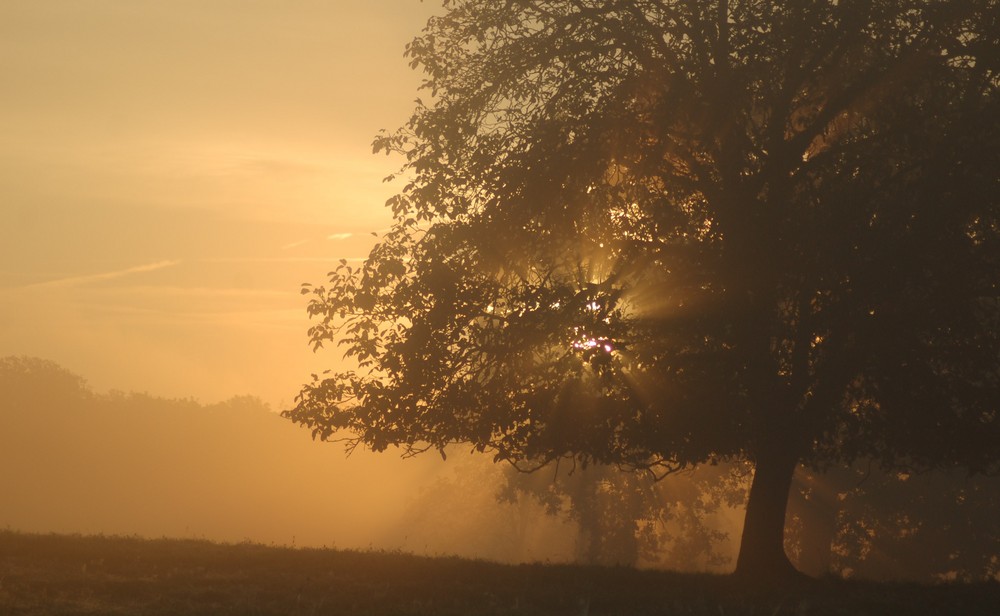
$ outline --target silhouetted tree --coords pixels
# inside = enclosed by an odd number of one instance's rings
[[[396,221],[358,269],[341,263],[324,286],[308,288],[314,346],[336,340],[359,368],[319,377],[305,387],[287,416],[313,429],[314,436],[382,450],[397,443],[412,453],[464,442],[512,463],[532,465],[564,457],[662,473],[706,462],[748,459],[755,467],[736,572],[751,576],[795,575],[782,546],[787,501],[794,468],[872,457],[888,468],[930,468],[961,464],[973,472],[996,471],[1000,457],[998,243],[1000,227],[998,63],[1000,9],[996,1],[848,0],[820,2],[634,0],[453,0],[408,47],[407,54],[425,72],[427,96],[402,130],[377,138],[374,150],[404,154],[406,186],[388,202]]]

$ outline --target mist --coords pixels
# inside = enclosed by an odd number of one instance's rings
[[[166,399],[139,393],[91,391],[82,378],[44,359],[7,357],[0,366],[0,526],[20,531],[177,537],[296,546],[399,550],[430,554],[454,554],[512,562],[542,560],[567,561],[573,558],[574,528],[529,502],[497,505],[496,492],[502,473],[487,459],[458,453],[447,462],[430,456],[408,459],[359,451],[347,458],[341,446],[313,441],[308,433],[283,419],[256,397],[235,397],[222,403],[203,405],[191,399]]]
[[[648,503],[635,509],[620,508],[610,471],[550,469],[524,475],[487,457],[453,448],[447,460],[431,455],[402,459],[395,450],[377,454],[359,449],[347,457],[341,445],[316,441],[257,398],[242,395],[214,405],[123,391],[95,393],[85,379],[50,361],[25,356],[0,359],[0,469],[0,526],[20,531],[188,538],[307,547],[394,550],[430,555],[456,555],[508,563],[559,562],[654,566],[683,570],[725,570],[735,552],[740,514],[734,506],[700,511],[699,527],[715,535],[692,533],[691,519],[673,510],[672,524]],[[655,542],[640,555],[636,521],[628,516],[647,515],[645,534],[651,533],[654,515],[673,530],[673,539]],[[671,483],[675,501],[698,498],[694,482]],[[621,484],[638,495],[636,484]]]
[[[123,391],[93,392],[84,378],[44,359],[6,356],[0,364],[0,527],[21,531],[206,539],[228,543],[247,542],[285,546],[398,551],[429,555],[455,555],[507,563],[568,562],[692,571],[728,571],[735,560],[750,474],[746,467],[718,465],[655,482],[608,467],[544,469],[528,475],[454,447],[446,460],[432,454],[403,459],[393,450],[378,454],[359,449],[347,457],[339,444],[316,441],[254,396],[238,396],[214,405]],[[829,572],[874,579],[976,579],[997,577],[998,481],[944,473],[914,477],[884,474],[865,465],[822,474],[800,468],[788,509],[788,550],[800,567],[816,575]]]

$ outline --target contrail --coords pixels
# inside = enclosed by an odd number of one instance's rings
[[[63,278],[26,285],[25,288],[35,288],[65,286],[75,286],[93,282],[112,279],[139,273],[143,273],[177,265],[182,261],[179,260],[165,260],[115,271],[86,275]]]

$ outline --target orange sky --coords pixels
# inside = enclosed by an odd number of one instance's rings
[[[307,346],[305,300],[297,293],[301,282],[320,282],[337,259],[365,257],[374,232],[390,220],[382,202],[397,188],[380,182],[398,162],[371,154],[370,142],[379,129],[399,126],[407,118],[421,78],[403,59],[402,50],[438,5],[417,0],[170,0],[6,0],[0,4],[0,272],[0,355],[25,354],[48,358],[87,378],[97,391],[113,388],[214,401],[238,394],[256,394],[278,409],[289,404],[310,371],[336,364],[336,351],[313,357]]]

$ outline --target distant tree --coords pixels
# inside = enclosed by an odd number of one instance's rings
[[[312,429],[314,436],[382,450],[401,444],[409,454],[463,442],[525,468],[565,457],[663,473],[707,462],[749,460],[755,467],[736,572],[742,576],[779,578],[796,575],[783,549],[785,514],[793,472],[800,463],[817,467],[868,457],[897,470],[961,465],[974,473],[996,472],[1000,461],[1000,186],[999,7],[997,0],[686,1],[678,0],[450,0],[406,50],[413,66],[423,68],[427,94],[403,129],[377,138],[374,150],[405,155],[404,188],[388,202],[396,221],[358,269],[341,263],[324,286],[309,287],[312,343],[337,342],[359,368],[314,378],[285,416]]]
[[[695,473],[676,474],[657,482],[647,475],[620,472],[612,466],[592,465],[585,469],[577,468],[568,471],[559,468],[527,474],[511,469],[504,474],[505,481],[500,494],[501,501],[512,502],[528,497],[541,503],[548,514],[563,516],[575,522],[578,528],[577,560],[588,564],[665,566],[675,569],[704,571],[724,566],[730,559],[718,548],[729,536],[718,528],[715,517],[722,507],[744,503],[746,495],[745,485],[732,470],[720,466],[702,469]]]
[[[0,394],[5,407],[12,409],[19,407],[32,408],[34,413],[71,412],[78,410],[66,407],[77,406],[92,396],[84,379],[49,360],[27,356],[0,356]]]
[[[548,561],[558,562],[573,559],[574,527],[564,518],[546,515],[547,502],[513,493],[510,498],[498,499],[498,493],[504,485],[505,468],[493,464],[488,457],[479,455],[455,455],[449,461],[448,472],[442,472],[431,482],[424,484],[414,498],[401,506],[401,517],[394,524],[394,530],[380,539],[384,544],[427,554],[454,554],[465,557],[484,558],[509,563]]]

